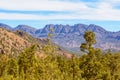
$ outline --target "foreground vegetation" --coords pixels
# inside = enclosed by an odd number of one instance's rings
[[[92,47],[93,44],[96,43],[95,36],[94,32],[88,31],[84,34],[84,37],[86,41],[85,43],[82,43],[80,47],[83,52],[87,54],[85,54],[79,57],[74,55],[73,54],[71,58],[66,58],[65,56],[57,55],[56,52],[56,48],[50,43],[46,44],[43,48],[44,54],[47,56],[40,58],[36,52],[37,47],[38,46],[34,45],[29,48],[25,49],[22,53],[18,54],[0,54],[0,80],[120,80],[120,53],[114,53],[114,54],[109,51],[107,53],[103,53],[100,49]]]
[[[13,56],[15,55],[11,55],[1,54],[0,57],[0,80],[95,80],[99,79],[106,80],[119,80],[120,78],[120,53],[111,54],[110,52],[102,54],[101,52],[95,51],[89,53],[78,57],[73,56],[71,59],[66,58],[62,56],[58,56],[48,55],[47,57],[43,58],[38,58],[36,54],[35,53],[35,46],[31,46],[33,47],[28,48],[17,57]]]

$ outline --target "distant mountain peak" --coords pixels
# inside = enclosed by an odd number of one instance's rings
[[[89,26],[88,24],[87,30],[90,30],[96,32],[106,32],[106,30],[99,26],[94,24],[90,24]]]
[[[36,29],[30,26],[22,24],[19,25],[15,28],[27,29],[25,28],[30,29],[36,30]]]
[[[34,28],[30,26],[21,24],[22,25],[19,25],[13,29],[15,30],[19,30],[29,33],[30,35],[34,35],[34,34],[37,29]]]
[[[12,30],[12,27],[6,24],[2,23],[0,23],[0,27],[1,27],[8,30]]]

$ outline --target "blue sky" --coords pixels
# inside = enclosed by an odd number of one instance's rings
[[[20,24],[24,24],[32,26],[38,29],[41,28],[42,28],[47,24],[64,24],[64,25],[68,24],[72,25],[80,23],[87,24],[87,25],[91,24],[95,24],[101,26],[107,30],[112,31],[120,31],[120,0],[1,0],[0,3],[0,23],[4,23],[9,25],[13,27],[15,27]]]

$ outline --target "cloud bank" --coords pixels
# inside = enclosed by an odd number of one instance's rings
[[[120,19],[120,0],[100,0],[92,2],[88,1],[87,2],[83,0],[74,0],[76,1],[70,0],[1,0],[0,3],[0,20],[37,20],[60,19],[78,19],[95,20],[108,20],[119,21]],[[45,12],[45,14],[39,14],[41,13],[33,14],[33,12],[38,12],[36,11],[41,12],[48,11],[48,12]],[[50,10],[58,13],[49,13]],[[66,12],[68,13],[63,13]],[[6,11],[8,12],[5,12]]]

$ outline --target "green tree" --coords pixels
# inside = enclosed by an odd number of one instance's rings
[[[104,78],[107,78],[107,80],[119,80],[120,78],[120,54],[113,54],[110,52],[111,53],[108,52],[104,54],[101,61],[102,61],[102,63],[104,66],[106,72]]]
[[[52,44],[52,39],[54,36],[53,31],[54,33],[54,30],[51,26],[50,28],[50,33],[49,31],[48,36],[46,40],[47,40],[47,44],[43,45],[42,47],[44,52],[50,54],[55,55],[56,51],[57,53],[57,48],[58,48],[53,42]]]
[[[91,31],[86,31],[84,35],[84,40],[85,38],[86,43],[82,43],[80,47],[82,51],[86,51],[88,54],[81,59],[84,59],[80,61],[80,69],[82,69],[83,70],[82,77],[88,80],[101,79],[102,75],[103,77],[104,70],[103,66],[100,61],[101,57],[101,50],[97,48],[92,47],[92,45],[96,43],[95,35],[96,34]]]
[[[28,78],[29,80],[35,77],[35,73],[37,72],[36,69],[37,66],[38,68],[38,64],[39,64],[37,56],[35,52],[36,52],[36,45],[35,45],[31,46],[31,47],[26,49],[25,51],[20,54],[18,58],[20,59],[18,59],[19,69],[19,74],[23,79],[26,78],[24,79]]]
[[[72,74],[72,80],[81,80],[82,78],[81,74],[82,72],[79,67],[79,58],[78,58],[74,55],[72,55],[72,59],[70,60],[70,64],[71,68],[70,66],[71,71],[70,71]]]
[[[7,74],[6,72],[7,68],[8,62],[9,59],[7,54],[0,54],[0,77]]]
[[[81,51],[87,51],[88,52],[92,49],[93,49],[92,45],[96,43],[95,35],[96,34],[91,31],[86,31],[84,35],[84,40],[85,38],[86,43],[82,43],[80,47]]]
[[[18,75],[18,64],[16,59],[12,58],[8,61],[8,67],[7,68],[8,70],[7,71],[8,75],[13,75],[11,76],[17,77]]]

